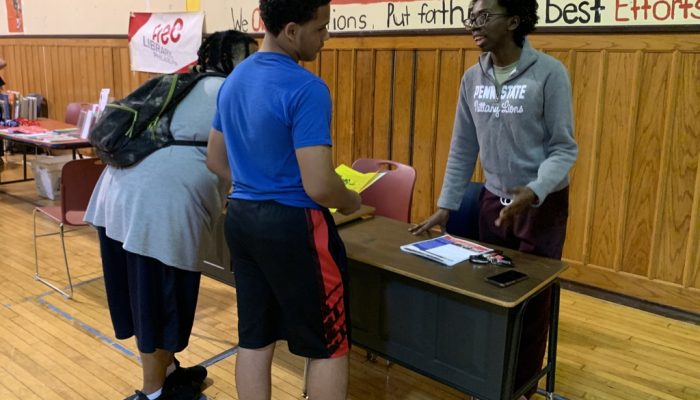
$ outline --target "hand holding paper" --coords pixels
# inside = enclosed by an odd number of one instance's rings
[[[341,178],[347,189],[360,193],[382,177],[386,173],[382,172],[377,172],[363,173],[355,170],[342,163],[334,170]],[[330,213],[334,213],[338,210],[334,208],[330,208]]]
[[[355,170],[342,163],[334,170],[341,178],[347,188],[356,192],[360,193],[382,177],[386,173],[382,172],[377,172],[363,173]]]

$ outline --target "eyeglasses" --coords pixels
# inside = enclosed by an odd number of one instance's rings
[[[509,14],[502,13],[498,13],[482,12],[475,16],[471,16],[464,20],[463,21],[464,26],[469,29],[480,28],[484,26],[490,22],[491,17],[500,16],[506,16]]]

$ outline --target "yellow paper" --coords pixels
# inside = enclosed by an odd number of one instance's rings
[[[334,170],[341,178],[348,189],[355,191],[359,193],[366,189],[384,175],[384,173],[375,172],[365,173],[359,172],[344,164],[341,164]],[[329,208],[330,212],[333,213],[337,211],[335,208]]]
[[[200,0],[186,0],[186,11],[200,11]]]
[[[368,187],[382,175],[377,172],[363,173],[355,170],[342,163],[334,170],[341,178],[347,188],[356,192],[359,193]]]
[[[358,193],[360,193],[369,187],[380,178],[384,176],[385,172],[361,172],[353,169],[344,164],[340,164],[335,168],[335,173],[339,175],[345,185],[345,187]],[[336,208],[328,208],[332,213],[336,212]]]

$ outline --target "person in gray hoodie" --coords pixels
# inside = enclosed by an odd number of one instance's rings
[[[477,64],[468,69],[462,79],[450,150],[437,211],[425,221],[411,227],[411,233],[420,234],[436,226],[444,231],[451,210],[458,210],[479,155],[485,176],[485,184],[479,198],[479,241],[552,258],[561,258],[568,215],[568,174],[576,158],[578,149],[573,134],[571,87],[565,67],[557,60],[532,48],[526,36],[533,31],[538,20],[536,0],[478,0],[471,3],[469,17],[464,23],[483,52]],[[548,291],[539,295],[528,308],[516,376],[516,389],[525,384],[542,365],[547,333],[550,295]],[[525,395],[530,396],[534,391],[534,386]]]

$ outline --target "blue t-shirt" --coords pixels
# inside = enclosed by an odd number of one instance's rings
[[[287,55],[270,52],[257,52],[238,65],[224,83],[219,93],[212,127],[224,133],[227,152],[234,188],[231,198],[254,200],[274,200],[286,205],[307,208],[322,208],[304,192],[295,149],[319,145],[331,145],[330,125],[331,117],[331,100],[328,88],[322,80],[296,63]]]

